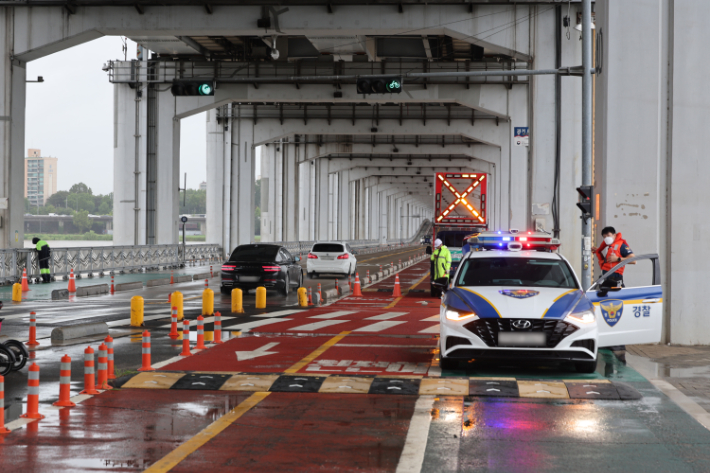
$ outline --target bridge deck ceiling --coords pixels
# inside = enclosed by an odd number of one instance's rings
[[[279,143],[283,145],[292,145],[313,144],[321,146],[328,144],[336,144],[347,145],[364,144],[376,146],[381,145],[412,145],[417,146],[436,145],[444,147],[448,145],[476,145],[481,143],[475,140],[459,135],[398,135],[374,134],[370,135],[309,135],[303,136],[301,135]],[[350,157],[346,149],[341,153],[333,153],[336,155],[341,155],[344,157]]]

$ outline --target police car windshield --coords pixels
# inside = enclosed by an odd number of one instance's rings
[[[571,270],[565,261],[560,260],[510,257],[493,257],[489,258],[472,258],[465,261],[456,281],[456,286],[523,286],[578,289],[577,284]]]

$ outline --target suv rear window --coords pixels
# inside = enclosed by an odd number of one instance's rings
[[[565,261],[547,259],[508,257],[494,257],[492,258],[472,258],[465,261],[456,281],[456,286],[510,286],[543,287],[577,289],[578,287],[571,270]]]
[[[230,261],[257,262],[271,262],[275,261],[279,248],[278,246],[264,245],[242,245],[235,249],[230,257]]]
[[[343,246],[342,244],[328,243],[323,243],[319,244],[315,244],[311,251],[314,252],[344,252]]]

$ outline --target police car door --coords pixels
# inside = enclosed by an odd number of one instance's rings
[[[661,338],[663,310],[663,293],[661,283],[659,258],[657,254],[637,256],[621,263],[600,278],[587,292],[588,297],[595,307],[599,337],[599,347],[651,343],[659,343]],[[624,278],[625,288],[608,288],[603,285],[604,277],[624,267]]]

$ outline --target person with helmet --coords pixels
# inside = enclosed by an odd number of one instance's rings
[[[35,237],[32,241],[38,253],[38,258],[40,270],[41,277],[43,283],[47,283],[51,282],[51,279],[49,266],[51,255],[49,246],[47,242],[39,238]]]
[[[633,252],[623,237],[621,233],[617,233],[613,227],[609,226],[602,229],[602,236],[604,240],[598,248],[592,248],[592,250],[597,256],[600,267],[603,273],[610,271],[614,266],[627,259],[634,257]],[[624,287],[623,278],[624,266],[607,278],[606,282],[612,286]],[[607,248],[606,254],[601,253]]]
[[[441,284],[447,285],[452,261],[451,254],[449,250],[438,237],[433,244],[435,249],[433,252],[431,258],[434,267],[433,270],[434,282]]]

